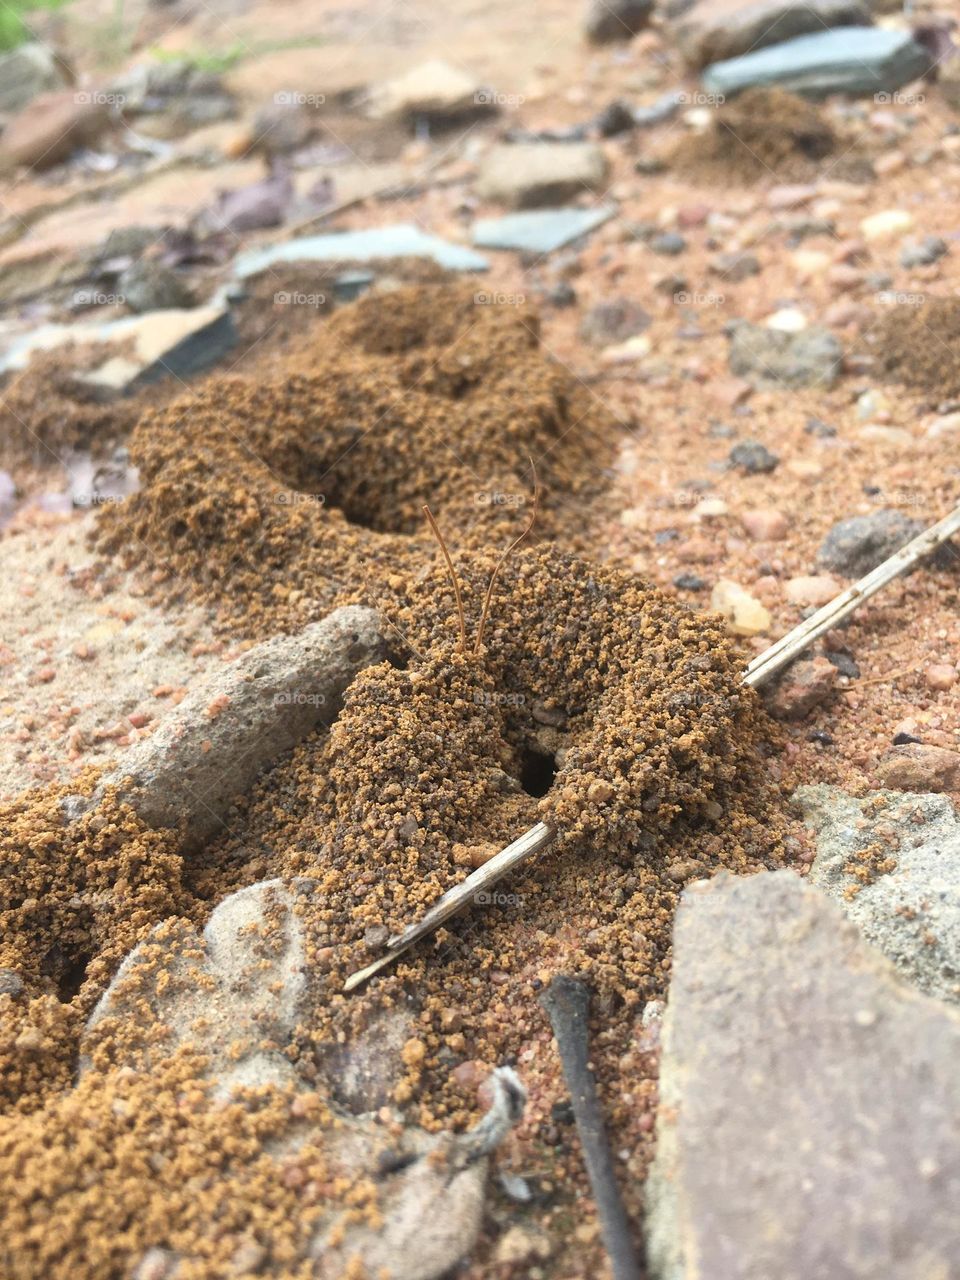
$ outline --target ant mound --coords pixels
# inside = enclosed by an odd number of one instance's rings
[[[815,105],[782,89],[761,87],[747,90],[733,101],[720,106],[707,131],[682,139],[674,150],[671,161],[676,168],[708,181],[749,183],[774,173],[780,182],[808,178],[815,169],[815,163],[833,152],[838,140],[822,112]]]
[[[358,674],[328,735],[309,740],[260,781],[230,825],[236,833],[206,848],[196,882],[200,895],[271,876],[307,877],[318,885],[304,913],[318,1013],[299,1052],[324,1058],[397,1003],[418,1010],[427,1053],[400,1091],[404,1099],[418,1104],[420,1121],[465,1120],[463,1092],[446,1067],[465,1058],[498,1063],[517,1053],[536,1016],[535,993],[553,972],[586,970],[620,1019],[612,1039],[621,1044],[642,1001],[664,993],[673,914],[683,883],[725,867],[741,873],[781,864],[784,854],[780,794],[763,761],[771,728],[754,693],[741,685],[742,666],[718,622],[695,615],[632,576],[546,551],[523,553],[503,566],[482,645],[473,651],[494,557],[480,552],[457,557],[468,643],[461,649],[453,589],[440,570],[403,590],[391,617],[404,650]],[[344,979],[370,961],[386,938],[419,918],[437,898],[539,819],[556,829],[554,845],[536,864],[523,869],[360,993],[342,996]],[[450,1005],[462,1010],[462,1018],[443,1021]]]
[[[582,521],[583,504],[606,484],[601,469],[614,448],[611,425],[588,392],[540,350],[536,315],[523,308],[478,306],[470,289],[459,285],[413,287],[362,299],[335,315],[281,372],[261,379],[240,376],[212,378],[197,392],[143,417],[129,444],[141,476],[142,490],[120,508],[102,513],[101,526],[107,547],[139,557],[146,547],[161,570],[173,570],[196,594],[220,603],[227,621],[251,635],[298,628],[319,618],[366,583],[387,590],[391,576],[421,570],[435,554],[423,521],[424,503],[470,548],[518,531],[531,490],[528,454],[536,458],[543,496],[540,529],[549,535]]]
[[[893,307],[869,337],[870,352],[878,361],[881,369],[892,379],[913,387],[936,394],[938,400],[956,398],[960,393],[960,298],[935,297],[926,299],[920,306],[903,304]]]

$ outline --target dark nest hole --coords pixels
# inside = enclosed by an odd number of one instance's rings
[[[520,774],[519,780],[524,791],[532,797],[540,798],[546,795],[552,786],[557,772],[557,764],[555,756],[532,749],[525,749],[521,755]]]

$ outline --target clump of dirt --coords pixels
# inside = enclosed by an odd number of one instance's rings
[[[666,985],[673,911],[683,883],[725,866],[741,872],[779,864],[784,857],[777,787],[763,784],[763,751],[772,731],[756,697],[741,686],[742,667],[720,626],[689,612],[630,576],[547,551],[520,555],[502,571],[481,653],[460,652],[453,589],[439,570],[403,589],[390,613],[398,640],[393,662],[365,669],[347,692],[345,708],[328,735],[304,744],[257,787],[232,825],[239,834],[209,848],[191,884],[198,896],[269,875],[308,876],[318,881],[310,920],[320,1020],[309,1032],[314,1054],[359,1032],[373,1009],[411,1000],[419,1011],[428,1053],[402,1098],[415,1101],[420,1124],[466,1123],[465,1100],[448,1068],[472,1058],[492,1065],[518,1052],[534,1012],[535,991],[561,966],[588,972],[627,1037],[632,1017]],[[435,948],[416,951],[368,993],[345,1000],[340,994],[345,977],[371,959],[364,939],[399,931],[470,871],[539,819],[557,828],[553,850],[484,908],[442,932]],[[479,552],[456,558],[472,638],[494,557]],[[445,1033],[441,1010],[451,1005],[467,1010],[453,1040]]]
[[[29,792],[0,807],[0,970],[10,975],[16,993],[0,1023],[0,1109],[35,1110],[49,1090],[68,1084],[75,1064],[76,1038],[85,1016],[120,961],[151,925],[168,916],[188,913],[195,904],[182,885],[182,863],[171,834],[148,831],[131,810],[111,800],[69,827],[64,827],[60,805],[68,787]],[[86,794],[93,786],[95,770],[77,780],[69,790]]]
[[[868,338],[870,352],[878,362],[880,369],[892,379],[935,394],[939,401],[960,396],[960,298],[929,297],[919,305],[900,304],[892,307]]]
[[[813,103],[779,88],[758,87],[747,90],[732,101],[719,106],[708,130],[682,139],[671,155],[671,165],[695,178],[715,182],[738,182],[745,185],[772,175],[780,182],[804,180],[815,171],[817,163],[834,152],[838,139],[822,111]]]
[[[600,468],[613,451],[613,427],[587,391],[540,350],[537,317],[527,308],[481,305],[468,285],[412,287],[370,296],[337,313],[282,371],[268,377],[215,377],[195,394],[145,415],[130,441],[131,456],[140,469],[142,490],[120,509],[102,514],[105,544],[120,553],[147,547],[201,598],[216,601],[233,628],[260,635],[314,621],[359,588],[372,585],[376,599],[389,592],[392,577],[422,570],[436,550],[425,531],[422,506],[429,503],[455,546],[477,547],[519,531],[533,487],[528,455],[536,456],[543,499],[538,528],[546,536],[583,527],[585,505],[606,483]]]
[[[156,387],[145,388],[139,395],[102,404],[90,388],[85,389],[79,375],[103,363],[107,349],[103,344],[76,344],[37,354],[25,371],[11,376],[0,401],[0,467],[16,475],[60,464],[72,449],[91,448],[104,453],[127,436],[146,406],[165,394]]]

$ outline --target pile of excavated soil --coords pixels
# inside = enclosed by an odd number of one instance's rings
[[[780,182],[804,180],[814,172],[817,163],[833,153],[837,142],[834,132],[820,109],[809,101],[778,88],[753,88],[718,108],[708,130],[682,139],[671,155],[671,165],[697,179],[723,183],[748,183],[771,176]]]
[[[894,306],[869,336],[869,350],[878,362],[881,370],[891,378],[935,395],[937,402],[960,396],[960,299],[951,297],[930,297],[918,305],[902,304]]]
[[[381,599],[395,575],[416,572],[431,562],[437,550],[426,530],[422,507],[429,502],[452,547],[475,547],[505,539],[523,524],[533,488],[529,454],[536,460],[542,496],[538,532],[551,536],[565,529],[573,546],[583,532],[585,503],[604,486],[599,471],[614,449],[612,426],[592,395],[540,350],[536,315],[527,308],[478,304],[470,285],[412,287],[367,297],[336,314],[282,371],[263,377],[211,377],[198,392],[144,416],[130,442],[131,456],[140,470],[141,492],[102,519],[107,546],[140,558],[144,547],[202,598],[216,601],[229,624],[251,635],[301,627],[364,586]]]
[[[645,1002],[663,994],[669,975],[671,922],[682,885],[724,867],[742,873],[783,863],[785,850],[779,790],[764,769],[771,728],[722,629],[630,576],[545,550],[509,559],[495,585],[482,649],[474,651],[481,606],[496,556],[482,552],[455,556],[467,621],[467,648],[461,649],[452,585],[442,570],[395,585],[392,660],[360,673],[331,732],[308,739],[261,780],[230,817],[230,831],[186,864],[164,835],[148,832],[117,807],[94,810],[74,832],[56,826],[57,794],[28,797],[0,816],[6,884],[3,961],[27,987],[0,1000],[22,1013],[2,1044],[3,1071],[19,1095],[0,1144],[0,1180],[17,1191],[0,1202],[0,1230],[21,1276],[35,1276],[52,1256],[38,1216],[58,1223],[55,1275],[117,1275],[160,1238],[193,1259],[191,1277],[222,1277],[245,1232],[271,1243],[269,1275],[300,1276],[291,1239],[313,1213],[305,1187],[323,1184],[323,1151],[309,1177],[274,1178],[259,1144],[289,1122],[290,1102],[272,1092],[212,1112],[181,1058],[148,1073],[111,1068],[116,1040],[145,1030],[112,1026],[78,1089],[66,1089],[78,1025],[119,957],[157,918],[196,918],[231,890],[273,875],[301,878],[297,906],[306,939],[313,1014],[283,1050],[314,1086],[317,1107],[343,1107],[344,1054],[365,1035],[403,1015],[403,1054],[378,1040],[392,1104],[424,1128],[465,1127],[478,1114],[477,1085],[493,1065],[514,1061],[532,1092],[527,1136],[543,1154],[544,1176],[563,1186],[577,1168],[574,1148],[536,1101],[548,1035],[536,994],[559,971],[584,971],[597,993],[599,1024],[593,1055],[618,1141],[630,1150],[628,1201],[638,1211],[641,1179],[650,1148],[654,1094],[637,1030]],[[382,937],[418,916],[442,892],[538,818],[556,826],[552,849],[359,993],[342,995],[343,979],[370,959]],[[73,994],[68,973],[80,956],[86,968]],[[230,1153],[230,1178],[212,1175]],[[226,1214],[215,1240],[207,1228]]]

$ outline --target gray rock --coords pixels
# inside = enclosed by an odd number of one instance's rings
[[[499,202],[518,208],[526,208],[555,205],[605,186],[609,168],[603,151],[593,143],[545,143],[500,144],[492,148],[482,160],[476,184],[476,192],[481,199]]]
[[[654,8],[653,0],[592,0],[584,20],[584,32],[587,39],[594,44],[614,43],[629,40],[648,25]]]
[[[923,531],[924,522],[906,517],[902,512],[892,509],[883,509],[864,516],[857,516],[840,521],[831,528],[822,542],[817,554],[817,565],[854,577],[860,577],[868,573]]]
[[[960,1253],[960,1071],[960,1014],[904,985],[888,961],[864,942],[858,931],[822,893],[787,870],[734,879],[725,873],[686,889],[675,922],[672,976],[663,1034],[656,1160],[646,1192],[649,1263],[654,1280],[908,1280],[955,1275]]]
[[[601,206],[593,209],[563,208],[515,213],[504,217],[478,220],[474,225],[472,235],[474,244],[487,248],[513,250],[542,255],[563,247],[606,222],[617,212],[612,206]]]
[[[902,250],[900,256],[900,263],[903,268],[910,269],[920,266],[929,265],[937,261],[949,252],[948,244],[941,236],[927,235],[919,242],[906,245]]]
[[[912,38],[909,31],[859,26],[842,28],[803,36],[711,65],[702,78],[706,92],[731,96],[753,86],[776,85],[789,91],[813,97],[823,97],[835,92],[867,97],[883,92],[890,93],[925,74],[932,62],[931,55]]]
[[[18,111],[39,94],[61,87],[65,81],[54,54],[50,48],[38,42],[28,42],[11,51],[0,56],[0,112],[6,113]]]
[[[587,313],[581,322],[579,330],[581,339],[595,346],[604,346],[622,342],[645,331],[651,323],[651,316],[638,303],[626,298],[616,298],[595,304]]]
[[[757,256],[751,252],[742,250],[717,254],[710,262],[710,270],[732,283],[739,283],[761,272],[761,264]]]
[[[822,327],[812,326],[796,333],[791,333],[743,322],[734,331],[729,354],[730,369],[735,374],[749,379],[762,386],[777,387],[831,386],[838,376],[843,358],[842,348],[834,335]]]
[[[687,247],[686,239],[681,234],[674,232],[663,232],[655,235],[650,239],[649,244],[652,251],[662,256],[676,256],[683,253]]]
[[[189,309],[164,310],[100,323],[50,324],[36,326],[11,343],[0,359],[0,373],[24,369],[36,351],[50,350],[67,343],[130,343],[130,347],[120,355],[107,356],[103,364],[78,377],[91,392],[105,399],[130,392],[167,377],[189,378],[222,358],[237,342],[237,333],[231,315],[224,307],[208,306]]]
[[[279,263],[307,261],[340,262],[367,262],[379,259],[404,258],[427,258],[453,271],[485,271],[489,265],[486,259],[466,248],[426,233],[413,224],[395,224],[387,226],[294,239],[261,249],[252,249],[240,254],[235,261],[235,273],[239,280],[256,275]]]
[[[741,468],[749,474],[765,474],[773,472],[779,464],[779,456],[771,452],[762,443],[752,440],[738,442],[729,452],[729,460],[732,465]]]
[[[146,1070],[183,1046],[191,1045],[208,1058],[207,1074],[224,1100],[236,1088],[260,1085],[284,1086],[296,1082],[294,1070],[282,1051],[290,1041],[302,1014],[307,990],[307,963],[301,926],[295,909],[296,893],[277,879],[254,884],[225,898],[212,914],[201,936],[185,922],[161,923],[128,955],[88,1019],[81,1048],[81,1074],[90,1067],[90,1050],[117,1019],[143,1030],[139,1041],[126,1037],[127,1065]]]
[[[187,282],[174,270],[150,259],[142,259],[131,264],[118,278],[117,291],[131,310],[139,314],[151,311],[192,307],[196,301]]]
[[[156,731],[130,748],[92,796],[81,801],[73,796],[66,802],[65,815],[70,820],[98,804],[107,786],[115,786],[147,825],[155,829],[174,828],[181,832],[184,851],[193,849],[221,827],[235,799],[245,793],[261,771],[315,729],[331,723],[340,709],[343,693],[358,671],[383,659],[385,648],[377,614],[372,609],[352,606],[339,609],[295,635],[272,638],[256,646],[190,694],[158,724]]]
[[[23,980],[17,972],[8,968],[0,968],[0,996],[8,996],[15,999],[23,995],[26,989]]]
[[[838,788],[822,785],[800,788],[792,799],[816,837],[817,853],[808,879],[832,896],[869,942],[883,952],[907,979],[928,995],[960,1003],[960,820],[950,801],[939,795],[873,792],[865,799],[853,798]],[[862,881],[857,873],[879,864],[887,867]]]
[[[869,7],[861,0],[813,0],[809,3],[800,3],[796,0],[699,0],[681,14],[673,25],[673,37],[687,64],[698,69],[712,63],[733,58],[810,33],[830,28],[871,24]]]

